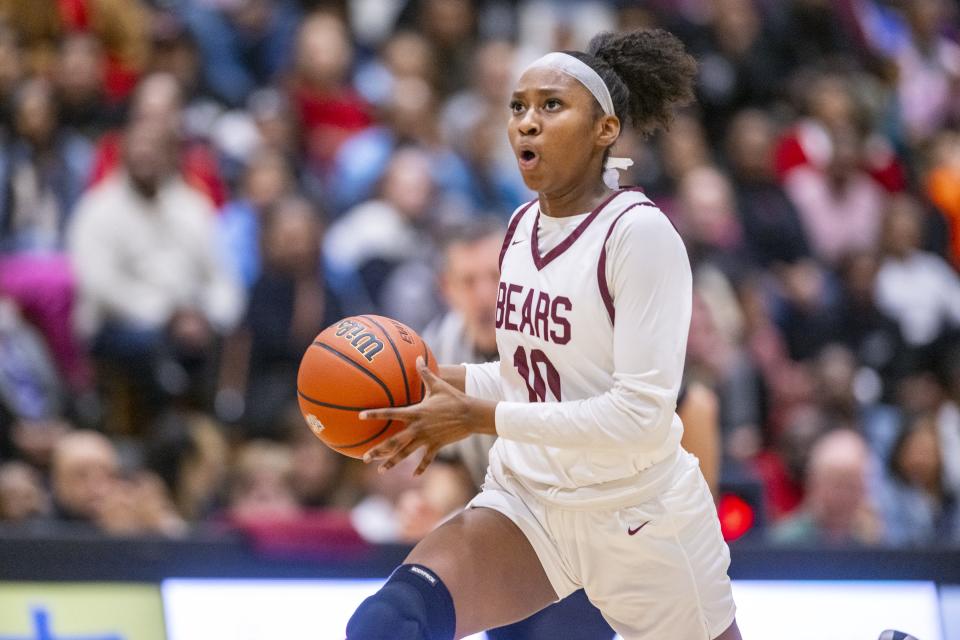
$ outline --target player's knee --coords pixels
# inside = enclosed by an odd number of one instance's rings
[[[452,640],[455,630],[455,618],[452,599],[443,582],[427,568],[416,565],[402,565],[391,577],[381,590],[364,601],[352,616],[347,626],[347,640]]]
[[[392,587],[386,587],[363,602],[350,619],[347,626],[347,640],[425,640],[423,628],[424,624],[423,613],[414,601],[420,598],[414,593],[412,599]]]

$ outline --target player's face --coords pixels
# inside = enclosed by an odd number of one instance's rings
[[[518,164],[525,183],[530,189],[546,194],[566,192],[592,174],[599,180],[603,150],[614,142],[619,131],[619,124],[614,116],[599,117],[599,107],[593,95],[577,80],[555,69],[535,68],[525,72],[519,80],[510,102],[511,117],[508,127],[510,143],[518,159]]]

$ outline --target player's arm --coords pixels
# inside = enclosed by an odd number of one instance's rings
[[[674,418],[677,398],[683,370],[692,303],[692,279],[689,261],[682,240],[665,216],[655,209],[642,208],[635,217],[631,211],[622,219],[607,245],[607,280],[614,307],[613,354],[614,358],[613,389],[585,400],[548,403],[500,402],[496,408],[496,429],[499,436],[517,441],[560,447],[592,449],[641,450],[660,447]]]

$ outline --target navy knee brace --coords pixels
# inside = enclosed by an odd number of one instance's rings
[[[437,575],[423,565],[405,564],[396,569],[382,588],[375,594],[363,601],[347,624],[347,640],[453,640],[456,623],[454,605],[449,591]]]

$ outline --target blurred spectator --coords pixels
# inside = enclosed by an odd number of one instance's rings
[[[310,509],[327,508],[347,508],[359,500],[359,489],[354,483],[350,472],[358,463],[334,451],[318,440],[310,429],[306,428],[298,406],[293,404],[281,415],[288,427],[288,441],[292,449],[292,481],[299,503]]]
[[[678,185],[677,224],[686,243],[691,262],[695,269],[707,265],[720,270],[728,279],[736,280],[744,270],[743,249],[743,233],[737,213],[732,186],[727,176],[712,166],[702,166],[690,170],[683,177]]]
[[[711,153],[703,126],[693,115],[680,113],[676,116],[669,129],[658,134],[659,152],[661,167],[657,182],[644,188],[668,216],[673,216],[676,206],[673,202],[679,185],[686,175],[694,169],[712,164]]]
[[[841,320],[839,339],[856,355],[858,362],[866,367],[868,377],[878,376],[876,395],[885,400],[891,399],[897,382],[909,366],[905,344],[898,323],[878,307],[875,292],[876,275],[879,268],[879,257],[872,252],[858,252],[849,255],[840,263],[839,272],[841,286],[838,313]]]
[[[844,23],[842,10],[838,10],[832,0],[793,0],[785,4],[786,18],[783,25],[778,29],[779,44],[782,48],[785,61],[792,68],[803,67],[824,62],[836,62],[855,53],[854,46],[855,41],[848,25]]]
[[[336,270],[358,273],[366,294],[384,314],[405,321],[403,316],[411,311],[419,311],[420,322],[410,322],[414,327],[421,326],[434,315],[435,308],[406,309],[401,305],[389,305],[388,299],[391,288],[391,277],[406,263],[423,259],[432,245],[431,225],[436,223],[437,188],[432,176],[429,157],[415,148],[406,148],[397,152],[392,158],[383,179],[379,198],[357,205],[332,225],[324,243],[324,253]],[[425,278],[397,278],[396,286],[406,289],[408,294],[429,300],[433,290],[433,281],[428,267]]]
[[[297,4],[291,0],[228,0],[224,2],[198,1],[183,3],[182,16],[193,34],[200,53],[206,85],[215,96],[230,106],[240,106],[257,86],[272,81],[288,64],[299,16]]]
[[[717,391],[720,401],[719,417],[725,456],[743,463],[754,456],[761,446],[763,425],[761,380],[747,353],[739,343],[735,330],[723,326],[723,314],[717,304],[711,305],[701,292],[695,287],[692,316],[687,349],[687,371],[688,385],[697,382]]]
[[[710,24],[692,41],[692,50],[698,58],[700,69],[698,91],[698,100],[704,108],[704,121],[710,142],[718,143],[725,134],[728,121],[736,111],[749,106],[766,106],[774,98],[783,78],[783,65],[764,28],[763,19],[752,0],[717,0],[712,3]]]
[[[294,176],[284,156],[279,151],[267,149],[259,152],[249,158],[239,190],[239,197],[227,203],[222,210],[219,222],[227,259],[231,262],[244,286],[249,290],[261,273],[261,229],[265,212],[274,207],[281,197],[289,193],[294,187]]]
[[[163,482],[179,515],[188,522],[195,523],[209,516],[222,506],[229,462],[229,448],[220,426],[209,417],[202,414],[188,414],[172,411],[163,415],[151,429],[149,437],[145,445],[145,466]]]
[[[884,194],[880,186],[860,168],[860,156],[863,142],[859,134],[852,128],[834,130],[828,139],[828,157],[822,170],[808,165],[798,166],[790,171],[784,182],[786,192],[799,212],[814,254],[828,265],[835,265],[846,253],[875,246],[880,231],[882,206]]]
[[[908,143],[916,144],[925,141],[939,128],[960,118],[960,46],[941,33],[951,10],[945,0],[911,0],[897,4],[903,13],[904,25],[884,39],[873,37],[870,42],[878,52],[892,60],[897,66],[899,116],[906,131]]]
[[[801,70],[792,77],[794,103],[803,116],[786,129],[777,146],[775,153],[777,175],[784,181],[793,169],[804,167],[825,172],[835,156],[832,139],[838,132],[855,131],[863,133],[866,123],[866,111],[860,103],[864,91],[856,92],[858,76],[833,73],[817,73]],[[856,150],[857,157],[854,161],[880,185],[889,192],[902,191],[906,186],[905,170],[893,150],[889,141],[877,133],[866,136],[866,145]]]
[[[943,461],[944,457],[960,455],[960,450],[946,448],[939,435],[935,418],[930,415],[921,415],[914,419],[901,433],[892,450],[889,460],[890,473],[887,491],[882,502],[887,541],[896,546],[919,546],[937,544],[954,544],[960,541],[960,506],[952,489],[946,482]]]
[[[188,184],[206,194],[216,207],[222,206],[226,201],[226,188],[220,175],[217,159],[206,141],[187,136],[184,120],[183,91],[174,76],[166,73],[154,73],[145,77],[137,87],[130,105],[129,122],[133,124],[142,121],[148,121],[168,130],[177,140],[177,169]],[[90,182],[96,184],[108,178],[121,166],[123,158],[123,134],[119,130],[103,135],[98,145]]]
[[[415,26],[429,40],[435,56],[435,65],[438,70],[438,88],[440,95],[445,97],[464,87],[466,79],[470,77],[470,58],[476,43],[475,39],[477,31],[477,5],[470,0],[417,0],[410,3],[409,14],[401,17],[401,25],[406,21]]]
[[[74,294],[74,279],[63,253],[65,228],[70,214],[85,185],[90,168],[91,152],[88,143],[59,127],[52,87],[43,79],[31,79],[19,87],[13,98],[14,137],[0,151],[0,293],[15,299],[25,315],[42,331],[57,361],[59,369],[74,390],[84,390],[89,384],[89,367],[71,329],[70,319]]]
[[[897,321],[905,339],[911,347],[925,347],[960,327],[960,278],[943,259],[936,255],[921,250],[923,211],[914,199],[904,196],[891,200],[884,219],[883,238],[884,256],[876,277],[875,292],[878,307]]]
[[[121,116],[119,105],[110,102],[105,92],[104,80],[106,75],[107,61],[103,46],[97,38],[88,33],[76,33],[68,36],[61,42],[54,77],[59,105],[59,123],[65,128],[83,136],[88,143],[93,143],[110,128],[119,124]],[[83,179],[87,180],[88,176],[84,174]]]
[[[471,193],[471,176],[465,163],[445,142],[442,135],[436,94],[424,79],[413,77],[395,78],[390,99],[384,106],[383,122],[358,133],[346,140],[336,155],[331,172],[326,183],[337,214],[374,195],[377,185],[386,181],[386,173],[393,160],[407,147],[413,147],[427,157],[432,178],[444,200],[448,201],[451,209],[469,209]]]
[[[336,152],[347,137],[371,125],[372,121],[366,104],[352,85],[350,75],[354,52],[345,24],[338,16],[328,13],[316,13],[305,19],[300,25],[296,43],[296,61],[292,89],[292,101],[303,126],[308,166],[319,175],[325,175]]]
[[[499,213],[504,219],[517,207],[532,196],[523,183],[516,168],[516,158],[503,133],[508,119],[509,92],[515,72],[515,48],[507,42],[492,41],[479,47],[474,57],[471,87],[452,96],[447,102],[442,114],[443,137],[455,144],[455,150],[465,159],[471,174],[470,200],[474,210]]]
[[[0,296],[0,409],[14,420],[42,420],[57,416],[64,409],[65,399],[60,379],[41,335],[21,318],[17,306],[10,300]]]
[[[23,53],[17,33],[7,25],[0,23],[0,122],[10,127],[12,121],[9,112],[10,101],[25,72],[25,64],[23,58]]]
[[[228,511],[229,519],[238,524],[254,524],[259,521],[279,520],[295,518],[303,513],[293,489],[291,452],[288,446],[264,440],[253,440],[243,445],[236,454],[230,481]]]
[[[731,122],[726,145],[726,151],[735,192],[736,204],[744,234],[744,238],[754,260],[762,267],[768,268],[778,262],[791,263],[811,255],[806,236],[797,211],[776,179],[774,160],[775,129],[772,119],[763,111],[750,109],[739,112]]]
[[[107,57],[105,89],[112,100],[120,100],[128,95],[145,65],[149,54],[149,40],[147,36],[148,9],[141,3],[129,0],[81,0],[63,6],[55,0],[44,0],[28,3],[17,0],[1,0],[0,5],[0,18],[17,32],[26,51],[28,68],[35,73],[47,76],[55,64],[57,44],[68,34],[78,32],[92,34],[104,45]]]
[[[36,470],[27,464],[19,461],[11,461],[0,464],[0,523],[22,523],[47,517],[50,510],[50,501],[43,484],[42,478]]]
[[[945,218],[948,228],[949,258],[955,270],[960,270],[960,133],[953,131],[943,131],[938,134],[932,145],[930,164],[925,183],[927,196]]]
[[[796,511],[804,503],[805,473],[810,460],[811,448],[827,429],[827,425],[823,422],[824,415],[809,404],[794,406],[783,419],[783,424],[766,448],[758,454],[752,462],[752,469],[759,479],[763,488],[765,513],[772,524],[782,521]]]
[[[234,420],[242,416],[249,429],[256,433],[275,437],[282,434],[271,433],[276,415],[297,398],[295,387],[292,383],[304,350],[319,332],[347,314],[326,276],[320,257],[323,227],[316,211],[309,202],[299,197],[279,200],[266,216],[262,238],[264,263],[262,272],[253,286],[246,315],[239,332],[231,338],[222,367],[221,392],[218,396],[222,416]],[[241,404],[233,409],[228,407],[230,395]]]
[[[56,517],[63,521],[95,524],[103,511],[109,493],[115,489],[120,473],[118,454],[112,442],[101,434],[90,431],[79,431],[63,436],[57,444],[53,454],[51,470],[51,486]]]
[[[139,381],[153,377],[168,394],[183,395],[191,377],[202,377],[218,337],[233,327],[242,311],[242,292],[221,255],[215,235],[214,212],[207,198],[186,184],[175,173],[176,140],[169,129],[150,120],[132,123],[124,142],[124,168],[90,191],[79,204],[70,229],[71,258],[81,287],[79,322],[93,341],[94,352],[107,361],[116,362],[126,371],[137,371]]]
[[[882,528],[873,510],[867,484],[871,460],[866,444],[861,436],[847,429],[839,429],[827,433],[813,445],[806,468],[806,495],[802,506],[798,512],[775,527],[771,533],[771,542],[782,545],[822,545],[831,546],[872,545],[881,542]]]
[[[492,362],[499,359],[496,342],[495,312],[499,273],[498,259],[505,229],[495,220],[478,219],[451,229],[444,238],[440,255],[439,276],[441,293],[449,310],[424,330],[424,339],[431,347],[439,363],[448,364]],[[489,451],[497,437],[479,434],[449,446],[445,452],[462,464],[472,482],[471,490],[480,487],[486,474]],[[441,505],[433,505],[434,511],[446,515]]]

